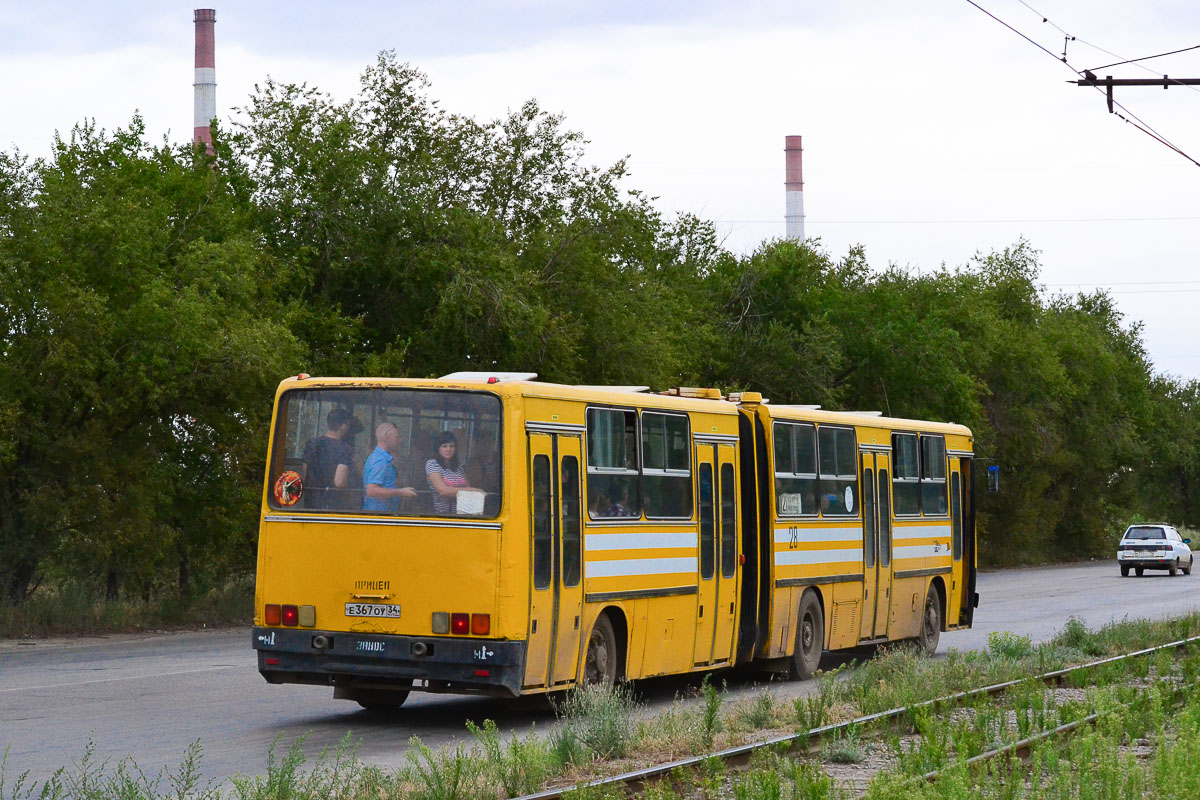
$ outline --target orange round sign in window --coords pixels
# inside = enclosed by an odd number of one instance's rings
[[[289,470],[282,473],[275,482],[273,491],[274,497],[278,504],[285,506],[291,506],[298,502],[302,494],[303,486],[301,477],[297,472]]]

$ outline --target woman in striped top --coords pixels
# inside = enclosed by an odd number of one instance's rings
[[[428,460],[425,467],[428,483],[433,492],[433,507],[436,514],[454,514],[456,510],[456,498],[459,490],[470,488],[465,472],[465,466],[458,460],[456,436],[449,431],[443,431],[435,440],[435,457]]]

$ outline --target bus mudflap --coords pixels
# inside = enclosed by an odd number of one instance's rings
[[[291,683],[333,685],[348,681],[367,680],[378,686],[394,680],[397,685],[419,691],[469,693],[515,697],[520,695],[524,670],[525,642],[375,634],[254,627],[252,631],[252,645],[258,653],[259,671],[269,683]]]

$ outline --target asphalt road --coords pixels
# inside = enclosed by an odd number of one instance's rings
[[[75,765],[92,742],[96,760],[112,765],[128,756],[148,775],[177,767],[188,745],[199,739],[203,748],[202,770],[206,779],[221,780],[235,774],[262,774],[273,741],[281,754],[302,735],[309,759],[351,734],[364,761],[385,766],[402,765],[410,736],[417,735],[432,746],[471,739],[464,722],[495,719],[502,730],[545,729],[554,718],[542,699],[507,701],[414,693],[401,711],[391,717],[372,714],[349,702],[333,700],[330,688],[267,685],[258,675],[248,629],[30,642],[0,642],[0,749],[7,748],[7,787],[23,772],[39,783],[59,768]],[[1153,572],[1142,578],[1120,578],[1114,561],[983,573],[978,584],[983,599],[972,630],[943,634],[939,651],[985,648],[989,632],[1006,630],[1043,640],[1055,635],[1069,616],[1078,616],[1093,628],[1120,618],[1169,617],[1200,609],[1200,574],[1172,578]],[[665,706],[697,684],[695,677],[643,681],[637,686],[651,711]],[[763,674],[733,672],[724,676],[733,700],[759,692]],[[778,694],[791,697],[811,689],[812,683],[783,683],[774,684]]]

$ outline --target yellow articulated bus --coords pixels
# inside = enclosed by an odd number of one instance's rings
[[[260,672],[268,682],[324,685],[367,708],[396,708],[412,690],[514,696],[755,662],[802,679],[814,673],[823,650],[914,638],[932,653],[941,631],[970,626],[977,601],[971,432],[962,426],[771,404],[752,391],[724,398],[715,390],[680,390],[658,395],[639,387],[566,386],[536,382],[530,373],[456,373],[436,380],[292,377],[278,387],[262,509],[253,636]]]

